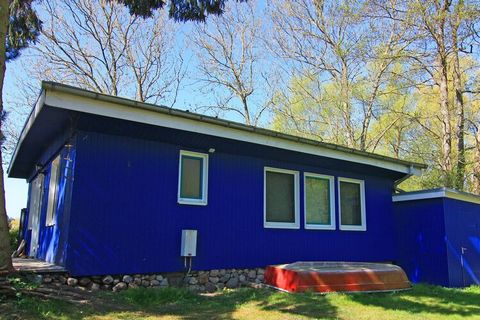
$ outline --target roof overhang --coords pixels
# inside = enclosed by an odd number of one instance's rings
[[[50,82],[43,82],[41,93],[23,129],[8,171],[10,176],[14,172],[19,152],[26,138],[30,134],[38,116],[45,107],[74,111],[151,125],[181,130],[267,146],[367,165],[377,167],[407,175],[420,175],[427,165],[397,159],[336,145],[290,135],[266,129],[260,128],[171,108],[144,103],[119,97],[101,94],[61,84]]]
[[[457,190],[446,188],[437,188],[439,189],[423,190],[421,191],[407,192],[394,195],[392,197],[393,202],[403,202],[408,201],[423,200],[441,198],[446,198],[458,200],[468,202],[480,204],[480,196],[474,194],[463,192]]]

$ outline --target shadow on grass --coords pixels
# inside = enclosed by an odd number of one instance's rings
[[[56,319],[60,318],[73,319],[83,319],[89,317],[104,317],[110,319],[146,318],[150,317],[175,316],[182,319],[233,319],[236,312],[245,305],[250,318],[261,318],[265,316],[275,318],[275,312],[289,315],[293,318],[300,317],[330,319],[336,318],[336,308],[329,303],[325,296],[310,294],[289,294],[268,290],[251,289],[247,288],[229,291],[208,296],[194,294],[182,289],[142,289],[131,289],[118,294],[106,293],[99,293],[95,299],[86,304],[80,306],[61,301],[48,300],[48,301],[30,298],[24,298],[17,301],[15,305],[9,305],[6,309],[0,305],[9,315],[4,319]]]
[[[457,289],[421,284],[423,285],[415,285],[412,290],[404,291],[395,293],[361,294],[350,295],[349,299],[366,306],[371,306],[380,307],[386,310],[395,310],[404,311],[413,314],[425,313],[441,315],[456,315],[464,317],[469,316],[480,315],[480,287],[472,287],[464,289]]]
[[[313,293],[302,293],[292,294],[277,292],[269,295],[266,299],[262,299],[258,304],[261,309],[267,311],[275,311],[283,313],[287,313],[293,315],[300,315],[317,319],[319,318],[326,319],[337,319],[337,308],[330,304],[326,296]]]

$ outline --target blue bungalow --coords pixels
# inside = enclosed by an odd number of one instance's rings
[[[96,93],[57,83],[43,82],[40,96],[25,125],[8,171],[10,177],[27,179],[30,187],[25,230],[28,255],[63,266],[74,276],[116,274],[138,274],[181,271],[185,268],[183,256],[191,256],[193,269],[249,268],[307,260],[381,262],[398,262],[400,257],[397,241],[397,226],[392,195],[396,185],[411,175],[420,173],[425,165],[396,159],[197,114]]]

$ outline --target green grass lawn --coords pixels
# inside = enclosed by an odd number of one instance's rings
[[[0,302],[0,319],[480,319],[480,287],[472,287],[465,289],[449,289],[435,286],[417,285],[412,290],[395,293],[361,294],[330,294],[326,295],[310,294],[289,294],[272,290],[247,288],[227,291],[211,295],[197,295],[181,289],[131,289],[117,294],[102,292],[94,295],[90,302],[80,305],[57,300],[43,300],[27,297]]]

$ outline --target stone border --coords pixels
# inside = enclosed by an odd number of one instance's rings
[[[156,288],[173,287],[184,287],[195,292],[213,292],[227,288],[236,288],[253,284],[260,284],[264,283],[264,268],[257,268],[255,269],[224,269],[205,271],[192,271],[188,274],[180,273],[147,274],[123,275],[114,275],[83,277],[72,277],[65,273],[55,273],[33,274],[26,275],[29,279],[35,282],[50,286],[59,287],[66,286],[71,287],[75,287],[90,291],[105,290],[116,292],[131,288],[146,287]]]

